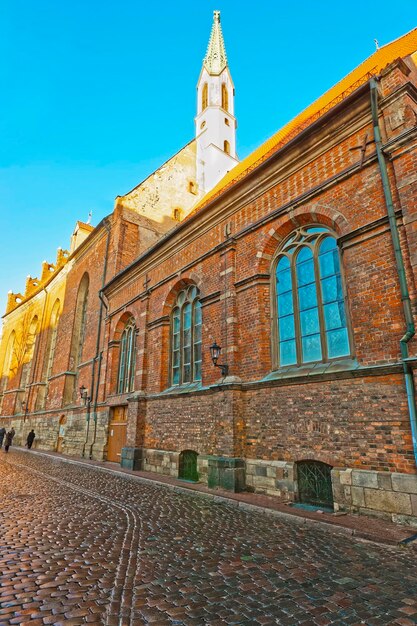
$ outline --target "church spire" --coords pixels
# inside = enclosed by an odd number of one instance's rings
[[[204,193],[212,189],[223,176],[235,166],[238,161],[236,153],[236,120],[234,116],[234,87],[227,61],[224,41],[220,23],[220,11],[214,11],[213,23],[206,55],[204,59],[197,87],[197,115],[195,119],[196,127],[197,156],[196,167],[196,178],[199,191]]]
[[[223,69],[225,69],[227,65],[227,59],[222,31],[220,21],[220,11],[213,11],[213,23],[206,55],[203,63],[205,67],[210,75],[217,75],[221,73]]]

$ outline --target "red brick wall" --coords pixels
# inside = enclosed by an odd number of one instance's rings
[[[338,379],[307,383],[267,384],[245,391],[224,391],[219,388],[188,395],[155,398],[147,401],[144,447],[171,450],[193,449],[202,454],[219,454],[241,456],[253,459],[286,460],[317,459],[335,466],[346,466],[364,469],[414,472],[415,466],[410,439],[407,405],[402,374],[398,373],[387,376],[369,376],[342,380]],[[234,412],[235,422],[231,424],[230,415]]]
[[[327,121],[327,135],[320,126],[298,147],[283,152],[268,189],[256,197],[249,185],[230,192],[230,202],[239,200],[239,194],[248,193],[248,200],[228,215],[229,204],[218,210],[207,208],[198,230],[188,241],[181,235],[164,260],[165,247],[156,250],[144,263],[150,282],[146,360],[148,376],[144,391],[155,395],[169,387],[169,315],[175,294],[190,280],[199,286],[203,300],[203,386],[210,387],[220,376],[211,363],[208,349],[214,338],[228,351],[221,357],[231,364],[231,373],[246,383],[260,380],[272,372],[274,362],[271,345],[271,264],[282,240],[301,224],[321,224],[330,227],[339,237],[352,341],[352,353],[361,367],[386,365],[399,362],[399,341],[404,331],[404,317],[380,174],[375,155],[368,93]],[[375,369],[371,375],[365,368],[362,378],[328,380],[311,377],[311,383],[276,385],[264,382],[255,389],[242,388],[232,399],[224,400],[225,391],[213,390],[196,395],[160,396],[147,401],[144,447],[177,450],[191,448],[203,453],[240,454],[253,458],[285,460],[315,458],[337,465],[415,472],[402,373],[383,375]],[[417,176],[417,150],[410,147],[393,156],[393,164],[388,164],[412,298],[415,298]],[[117,293],[109,293],[110,313],[119,316],[124,302],[143,294],[144,273],[137,272]],[[383,94],[406,85],[408,78],[396,67],[394,75],[383,79]],[[253,223],[282,209],[282,213],[257,226]],[[410,118],[406,116],[395,134],[405,132]],[[397,108],[404,107],[407,95],[398,96]],[[233,239],[225,243],[226,225]],[[255,187],[261,181],[261,174],[250,183]],[[137,361],[139,371],[143,366],[143,353]],[[415,355],[415,341],[410,342],[410,352]],[[194,222],[188,219],[187,228],[191,231]],[[405,218],[402,226],[401,209]]]
[[[375,155],[369,93],[362,91],[310,130],[303,139],[288,146],[273,160],[200,213],[188,218],[166,239],[105,289],[109,307],[101,331],[102,362],[99,401],[126,404],[127,396],[117,397],[118,339],[123,322],[132,314],[138,327],[135,390],[152,397],[137,403],[136,416],[133,403],[129,409],[129,441],[150,448],[177,450],[192,448],[202,453],[282,460],[316,458],[336,465],[409,472],[415,472],[403,379],[399,364],[399,343],[405,325],[380,173]],[[339,239],[353,352],[360,368],[355,375],[312,376],[306,381],[288,379],[286,384],[263,381],[276,367],[271,339],[272,297],[271,266],[281,243],[297,226],[317,223],[331,228]],[[385,138],[391,141],[387,161],[411,296],[415,307],[417,259],[417,151],[414,130],[417,109],[407,89],[409,80],[416,80],[417,73],[397,65],[381,79],[380,90],[389,99],[381,101],[381,124]],[[85,271],[90,277],[86,336],[79,379],[90,391],[97,338],[103,270],[107,239],[105,228],[92,245],[86,246],[69,272],[53,370],[58,377],[51,381],[47,409],[60,410],[78,288]],[[169,387],[169,348],[170,314],[177,293],[191,281],[200,288],[203,308],[203,392],[177,395],[159,394]],[[140,225],[119,206],[113,216],[107,281],[135,260],[141,248]],[[223,347],[222,361],[228,360],[236,388],[213,387],[221,374],[210,362],[209,345],[216,339]],[[416,355],[416,340],[410,343],[410,355]]]

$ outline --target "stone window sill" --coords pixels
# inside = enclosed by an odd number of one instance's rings
[[[261,380],[263,381],[267,381],[291,378],[295,378],[309,376],[317,376],[325,374],[329,374],[339,372],[345,372],[354,371],[362,368],[356,360],[357,359],[347,358],[325,362],[321,362],[306,364],[299,366],[294,365],[281,368],[273,371]]]
[[[184,394],[201,390],[203,387],[201,381],[180,385],[172,386],[161,392],[157,395],[178,394]]]

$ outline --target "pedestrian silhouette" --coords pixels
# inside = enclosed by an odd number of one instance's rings
[[[7,453],[9,449],[9,448],[12,444],[13,438],[15,434],[15,432],[13,428],[8,432],[6,433],[5,442],[5,452]]]
[[[33,442],[35,438],[35,433],[33,429],[29,432],[29,433],[27,437],[26,445],[28,449],[31,449]]]
[[[0,429],[0,448],[2,447],[4,438],[6,433],[6,429],[3,427],[1,428]]]

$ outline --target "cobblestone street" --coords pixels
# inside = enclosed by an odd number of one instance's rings
[[[417,570],[414,551],[362,542],[315,527],[306,528],[278,517],[245,511],[196,496],[179,493],[159,485],[33,453],[11,449],[8,455],[0,451],[0,469],[3,493],[0,508],[1,532],[1,595],[0,624],[151,624],[156,625],[285,624],[289,625],[364,624],[396,624],[404,626],[417,623]]]

